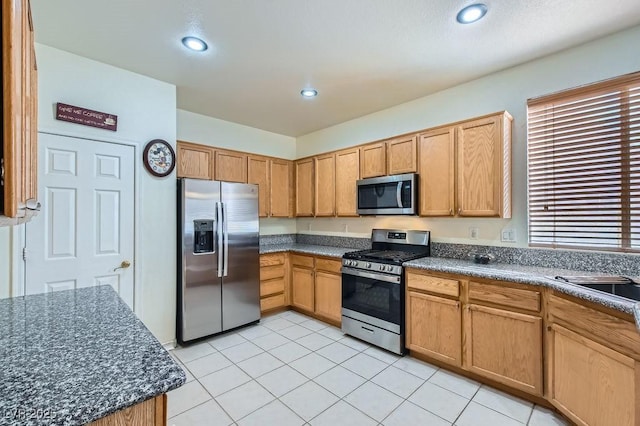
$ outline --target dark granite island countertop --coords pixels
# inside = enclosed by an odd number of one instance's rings
[[[181,386],[186,380],[185,373],[110,286],[94,287],[21,297],[0,300],[0,425],[82,425],[130,407]]]

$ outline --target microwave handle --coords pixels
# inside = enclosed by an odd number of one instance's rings
[[[402,187],[403,181],[399,181],[397,185],[396,195],[397,201],[397,206],[400,208],[404,208],[403,204],[402,203]]]

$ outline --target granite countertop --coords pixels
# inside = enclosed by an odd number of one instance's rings
[[[345,253],[360,250],[355,248],[349,248],[328,246],[293,243],[287,243],[283,244],[276,244],[260,245],[260,254],[265,254],[290,251],[300,253],[322,256],[340,258],[345,254]]]
[[[0,425],[80,425],[93,421],[181,386],[186,380],[185,373],[110,286],[94,287],[21,297],[0,300],[0,361],[2,368],[0,375]]]
[[[450,259],[446,258],[429,257],[418,259],[404,263],[403,266],[407,267],[432,271],[466,275],[482,278],[501,280],[533,285],[538,285],[554,289],[560,292],[609,307],[634,316],[638,329],[640,329],[640,303],[629,299],[613,295],[574,284],[565,283],[552,278],[556,276],[571,275],[598,275],[592,272],[588,272],[564,269],[547,268],[506,264],[477,264],[469,260]]]
[[[635,301],[573,284],[560,282],[551,278],[560,275],[598,275],[594,273],[576,270],[523,266],[512,264],[491,263],[486,265],[473,263],[473,261],[438,257],[428,257],[406,262],[402,265],[408,267],[433,271],[473,276],[483,278],[501,280],[548,287],[563,293],[606,306],[634,316],[636,325],[640,331],[640,303]],[[317,245],[313,245],[294,243],[285,243],[283,244],[266,244],[260,246],[260,253],[264,254],[289,251],[314,255],[340,258],[345,253],[360,249]]]

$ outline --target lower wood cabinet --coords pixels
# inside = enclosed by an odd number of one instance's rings
[[[462,358],[461,309],[459,301],[412,291],[407,291],[406,316],[406,345],[410,350],[415,351],[453,365],[460,366]]]
[[[341,276],[332,273],[317,271],[315,277],[315,313],[323,317],[339,322],[341,321],[341,307],[342,297]]]
[[[306,313],[324,320],[328,320],[333,323],[341,322],[342,282],[340,271],[342,261],[320,257],[295,254],[291,254],[291,305],[296,308]]]
[[[166,393],[158,396],[125,409],[114,413],[108,416],[93,422],[89,423],[89,426],[165,426],[167,423]]]
[[[554,323],[550,328],[550,349],[549,370],[550,392],[549,397],[552,403],[578,425],[601,426],[629,426],[638,424],[638,388],[640,384],[638,362],[633,359]]]
[[[292,299],[291,304],[296,307],[308,312],[313,313],[315,308],[314,273],[313,269],[302,268],[294,265],[292,268]]]
[[[465,358],[465,367],[470,371],[535,395],[543,395],[542,332],[542,318],[532,315],[514,312],[506,310],[470,304],[465,307],[464,314]]]
[[[284,253],[274,253],[272,254],[264,254],[260,256],[260,302],[261,312],[284,307],[288,305],[288,296],[289,292],[287,266],[287,261],[288,255]]]

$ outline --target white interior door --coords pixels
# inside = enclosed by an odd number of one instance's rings
[[[38,191],[42,204],[41,212],[26,225],[26,239],[25,294],[31,294],[108,284],[112,286],[133,310],[134,302],[134,147],[49,134],[39,134],[38,177]],[[131,266],[117,269],[123,262],[129,262]]]

